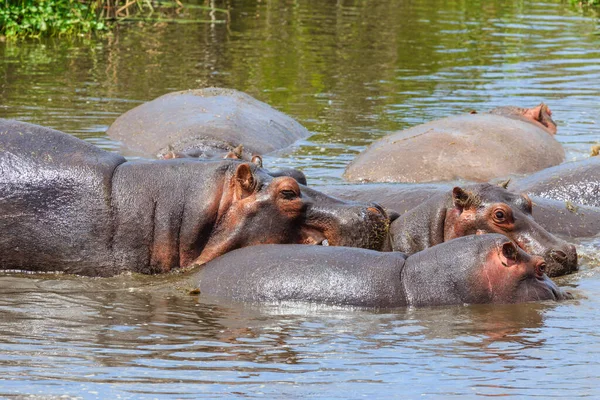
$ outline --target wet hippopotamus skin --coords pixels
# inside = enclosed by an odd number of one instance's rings
[[[344,173],[345,180],[355,182],[404,182],[411,183],[462,180],[482,182],[512,174],[528,174],[562,163],[565,157],[564,148],[555,140],[556,126],[546,105],[542,104],[532,109],[525,109],[514,107],[502,107],[487,113],[452,116],[413,127],[387,136],[375,142],[351,162]]]
[[[566,163],[540,171],[534,174],[521,179],[515,180],[509,187],[514,190],[525,192],[540,197],[594,207],[600,207],[600,157],[596,156],[579,161]]]
[[[168,154],[179,156],[210,158],[222,158],[235,151],[241,144],[244,150],[242,154],[250,158],[255,154],[261,155],[287,147],[296,141],[309,136],[310,132],[290,117],[242,92],[231,89],[215,88],[208,88],[169,93],[141,105],[120,116],[109,128],[107,133],[112,139],[120,141],[126,148],[134,154],[146,157],[163,157]]]
[[[154,274],[208,261],[232,249],[264,243],[289,243],[343,245],[380,249],[387,245],[389,218],[379,206],[337,200],[299,184],[291,177],[272,177],[254,164],[233,160],[205,161],[190,159],[127,161],[119,155],[107,152],[74,137],[51,129],[16,121],[0,120],[0,270],[54,271],[95,276],[110,276],[126,271]]]
[[[353,248],[314,247],[309,248],[293,245],[258,246],[251,249],[241,249],[231,252],[208,263],[198,277],[201,296],[232,299],[237,301],[260,302],[297,301],[368,307],[434,306],[470,303],[511,303],[542,300],[560,300],[572,297],[557,287],[544,273],[545,263],[541,257],[531,256],[499,233],[458,238],[407,257],[401,253],[385,253]]]
[[[428,200],[432,197],[452,190],[453,185],[442,183],[436,184],[354,184],[319,186],[319,190],[342,199],[352,200],[364,202],[375,201],[389,211],[397,213],[401,215]],[[537,223],[550,233],[561,236],[573,238],[581,238],[592,237],[600,234],[600,208],[581,205],[560,200],[556,200],[533,196],[529,196],[532,201],[532,216]],[[512,189],[512,180],[508,187],[513,192],[519,192]]]
[[[325,192],[342,194],[341,198],[351,198],[355,200],[368,199],[401,214],[390,226],[393,250],[411,254],[461,236],[483,233],[501,233],[507,236],[529,253],[543,257],[547,264],[547,275],[552,276],[560,276],[577,270],[577,254],[574,246],[555,236],[538,223],[532,216],[533,203],[528,196],[513,193],[502,186],[484,183],[453,187],[446,185],[354,185],[347,189],[345,185],[335,190],[331,187],[325,187]],[[589,216],[574,214],[540,198],[536,213],[552,227],[565,231],[600,229],[600,212],[596,212],[597,221],[584,222]],[[500,213],[502,218],[497,218],[496,213]]]

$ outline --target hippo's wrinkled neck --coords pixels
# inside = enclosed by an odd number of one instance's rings
[[[114,232],[113,250],[119,265],[135,265],[135,272],[151,274],[169,271],[173,266],[186,267],[199,255],[209,237],[215,220],[220,199],[218,182],[222,182],[223,171],[217,165],[214,169],[202,168],[196,160],[180,160],[130,162],[122,164],[116,171],[113,180],[113,209],[115,225]]]
[[[392,239],[392,246],[394,251],[399,251],[411,254],[444,242],[444,234],[446,222],[446,216],[448,208],[449,196],[445,193],[432,198],[424,203],[407,212],[393,222],[390,227]]]

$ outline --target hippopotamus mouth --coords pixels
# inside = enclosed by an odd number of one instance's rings
[[[566,300],[575,298],[571,293],[560,288],[545,274],[545,271],[536,270],[534,287],[536,292],[539,290],[543,291],[547,295],[543,296],[538,295],[539,299],[560,300]]]

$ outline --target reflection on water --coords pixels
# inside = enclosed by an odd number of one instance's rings
[[[405,396],[416,396],[421,393],[492,394],[513,393],[515,388],[500,386],[498,382],[517,380],[518,394],[553,393],[549,388],[534,388],[540,374],[550,374],[557,366],[547,365],[548,357],[565,364],[561,351],[579,355],[568,363],[598,362],[562,341],[574,331],[569,325],[576,320],[567,311],[579,304],[543,304],[402,309],[383,312],[302,304],[264,305],[223,304],[207,302],[173,288],[179,282],[166,278],[147,279],[125,276],[103,280],[71,277],[58,279],[5,277],[0,280],[0,323],[2,383],[0,393],[69,394],[108,396],[170,394],[192,398],[221,394],[252,393],[284,398],[293,393],[308,395],[327,392],[327,397],[348,398],[348,390],[359,390],[365,394],[389,396],[402,392]]]
[[[104,134],[118,114],[170,91],[209,86],[225,86],[243,90],[298,119],[317,134],[287,152],[265,158],[265,164],[303,168],[313,184],[339,182],[344,166],[369,143],[391,131],[471,109],[484,110],[503,105],[534,105],[543,100],[550,105],[569,159],[585,157],[591,145],[600,141],[600,28],[594,11],[581,11],[559,0],[525,1],[432,0],[420,1],[264,1],[216,0],[218,7],[231,7],[229,24],[164,24],[124,27],[106,39],[52,39],[0,44],[0,116],[21,119],[66,131],[108,150],[117,151],[119,146]],[[199,398],[227,394],[233,397],[395,397],[503,395],[554,397],[598,396],[600,337],[600,280],[597,273],[599,240],[579,242],[583,271],[559,281],[572,289],[579,299],[559,304],[472,306],[376,311],[295,304],[257,306],[221,303],[188,295],[182,278],[125,276],[107,279],[45,276],[0,276],[0,395],[80,396],[87,398]]]

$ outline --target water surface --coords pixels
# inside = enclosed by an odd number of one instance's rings
[[[112,151],[120,150],[104,133],[117,116],[143,102],[172,91],[210,86],[241,89],[298,119],[316,134],[287,152],[264,159],[267,164],[303,168],[311,184],[340,183],[344,166],[371,142],[392,131],[453,114],[508,105],[533,106],[545,100],[559,126],[558,140],[566,147],[569,159],[584,158],[600,138],[600,28],[597,15],[560,1],[391,0],[287,1],[216,1],[218,7],[230,8],[230,16],[198,10],[180,11],[181,18],[216,19],[214,24],[153,24],[125,26],[106,39],[51,39],[0,43],[0,117],[19,119],[59,129]],[[88,398],[196,398],[235,397],[420,398],[493,396],[600,397],[600,277],[598,273],[600,238],[578,240],[582,272],[558,281],[578,295],[573,302],[497,306],[467,306],[379,311],[292,304],[258,306],[221,303],[188,295],[179,276],[159,277],[124,276],[107,279],[47,276],[0,276],[0,396],[66,396]]]

